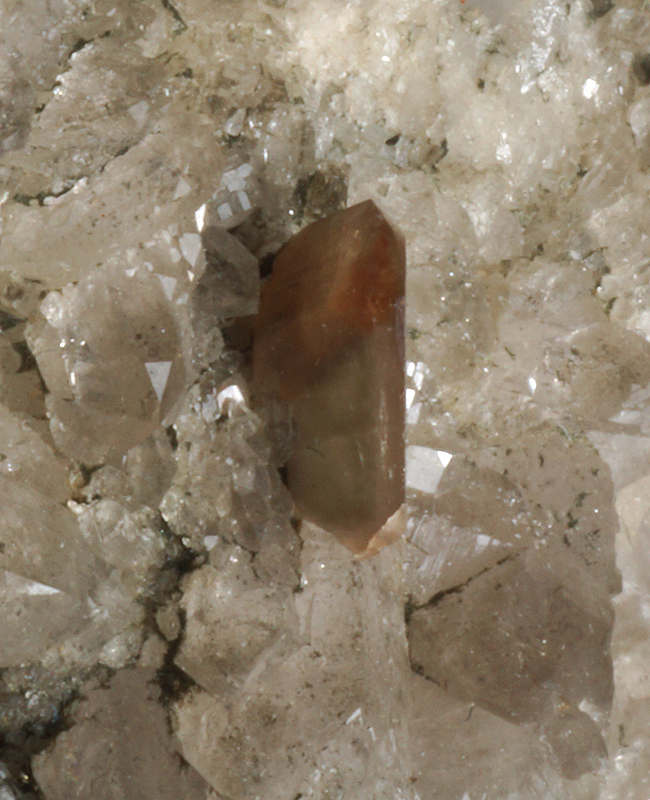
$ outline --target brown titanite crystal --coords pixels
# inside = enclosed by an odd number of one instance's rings
[[[403,320],[405,269],[405,244],[372,201],[366,201],[311,224],[287,242],[275,258],[272,274],[262,289],[254,343],[254,378],[257,391],[272,401],[287,403],[292,422],[293,440],[287,467],[288,487],[300,512],[308,519],[335,534],[340,541],[356,553],[371,552],[397,532],[388,531],[404,501],[404,359]]]

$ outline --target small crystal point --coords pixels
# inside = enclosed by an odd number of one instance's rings
[[[256,388],[261,393],[287,404],[295,433],[287,466],[287,486],[303,516],[335,534],[340,541],[356,553],[370,552],[396,535],[398,512],[404,501],[404,341],[403,318],[405,271],[405,244],[372,201],[366,201],[311,224],[287,242],[275,258],[272,273],[262,290],[256,325],[253,362]]]

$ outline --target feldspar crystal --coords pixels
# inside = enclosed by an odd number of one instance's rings
[[[294,435],[287,464],[287,485],[301,514],[334,534],[354,552],[372,551],[393,534],[386,529],[397,526],[397,518],[384,525],[402,506],[404,495],[404,427],[403,312],[405,268],[405,245],[372,201],[366,201],[313,223],[292,238],[279,252],[274,261],[272,274],[262,289],[254,346],[254,379],[259,393],[288,406]]]

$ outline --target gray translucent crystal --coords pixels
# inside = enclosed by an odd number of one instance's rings
[[[53,437],[58,447],[68,455],[87,463],[97,463],[109,453],[123,453],[149,436],[173,408],[184,385],[184,367],[180,352],[176,321],[159,280],[147,274],[130,277],[122,270],[113,268],[93,272],[77,285],[49,295],[42,305],[43,317],[32,324],[28,332],[29,341],[50,394],[46,399]]]
[[[173,747],[164,710],[159,702],[160,691],[154,682],[155,672],[144,669],[129,669],[117,673],[106,687],[88,686],[83,700],[75,710],[73,727],[59,736],[53,745],[34,759],[33,766],[36,779],[49,800],[146,800],[206,800],[207,786],[194,771],[181,763]]]
[[[88,621],[91,607],[66,591],[36,582],[7,571],[0,570],[0,601],[3,611],[0,621],[0,667],[16,666],[39,659],[48,648],[61,643],[67,638],[80,631]]]
[[[56,588],[83,599],[96,585],[105,571],[98,558],[83,541],[76,517],[69,509],[30,486],[0,474],[0,494],[3,504],[3,511],[0,517],[0,568],[16,573],[30,579]]]
[[[217,388],[212,386],[206,388],[196,385],[190,389],[174,426],[179,444],[176,454],[177,468],[173,479],[160,504],[160,509],[163,517],[177,535],[184,537],[198,549],[203,548],[203,540],[206,535],[214,535],[218,532],[220,520],[229,520],[231,479],[232,470],[226,459],[230,458],[228,430],[223,426],[215,424],[220,415]],[[193,467],[198,463],[202,464],[199,471]]]
[[[560,427],[549,425],[543,425],[522,434],[518,439],[487,449],[481,456],[481,463],[507,476],[520,493],[527,517],[538,539],[561,544],[572,553],[577,555],[594,579],[612,593],[620,591],[621,581],[615,562],[615,535],[618,525],[614,502],[614,488],[609,467],[585,436],[571,435]]]
[[[158,512],[146,507],[130,512],[122,505],[114,500],[103,498],[80,506],[77,510],[79,526],[85,542],[122,580],[122,588],[136,595],[145,583],[147,577],[163,564],[165,553],[165,544],[161,534],[161,522]]]
[[[293,586],[274,587],[257,582],[247,552],[235,547],[227,552],[222,569],[218,571],[211,566],[207,566],[196,572],[186,581],[181,607],[187,620],[182,643],[175,662],[198,683],[217,697],[227,694],[228,689],[242,685],[264,652],[267,659],[272,652],[274,660],[284,656],[296,646],[294,639],[298,621],[292,602]]]
[[[409,766],[402,680],[410,674],[401,653],[403,645],[402,609],[390,599],[399,582],[399,567],[389,558],[354,565],[348,553],[324,532],[308,525],[304,533],[301,592],[255,577],[256,558],[244,557],[239,549],[226,551],[219,570],[203,568],[187,584],[188,646],[181,645],[179,664],[184,656],[195,656],[186,665],[204,687],[188,693],[174,705],[174,724],[184,757],[225,797],[274,800],[281,795],[292,797],[323,787],[323,797],[344,787],[375,800],[390,800],[408,787]]]
[[[8,409],[22,414],[40,418],[44,416],[44,400],[41,380],[36,370],[32,369],[27,370],[23,369],[22,360],[15,345],[16,341],[13,336],[0,334],[0,402]]]
[[[460,699],[473,701],[509,721],[545,723],[554,742],[560,750],[573,729],[578,740],[587,735],[577,716],[572,724],[562,725],[564,706],[576,712],[585,702],[604,712],[610,709],[613,691],[610,645],[613,614],[606,591],[593,580],[577,556],[545,546],[505,560],[453,590],[439,594],[412,612],[408,624],[411,663],[416,669]],[[602,756],[602,738],[589,734],[592,745],[577,768],[565,765],[563,772],[581,772],[594,752]],[[554,722],[544,722],[556,713],[561,715]]]
[[[226,318],[247,316],[256,313],[259,297],[259,273],[257,259],[236,239],[220,227],[212,226],[202,230],[202,242],[206,256],[206,270],[195,287],[193,297],[193,309],[196,322],[205,327],[217,327],[217,321]],[[197,336],[206,335],[209,331],[197,330]]]
[[[39,433],[36,420],[28,421],[17,414],[11,412],[0,403],[0,475],[26,485],[50,499],[61,503],[68,499],[70,489],[66,462],[57,456]]]
[[[222,169],[223,158],[219,149],[213,149],[214,123],[199,113],[192,114],[192,122],[186,117],[188,107],[179,96],[166,103],[156,121],[156,130],[144,133],[136,144],[119,156],[112,157],[110,144],[106,163],[90,175],[79,178],[72,187],[66,180],[47,191],[54,193],[42,199],[18,196],[24,202],[11,202],[3,210],[3,261],[5,268],[19,277],[41,281],[46,288],[57,289],[71,282],[82,280],[99,264],[116,263],[146,267],[147,262],[156,270],[187,284],[187,267],[195,267],[181,250],[178,238],[188,234],[197,237],[194,212]],[[137,125],[132,113],[139,117],[144,110],[139,99],[123,116],[126,125]],[[70,98],[66,113],[75,117],[74,101]],[[131,221],[122,226],[125,212]],[[188,180],[182,177],[190,171],[194,174]],[[190,187],[186,197],[183,186]],[[96,160],[91,149],[90,158]],[[121,235],[116,236],[116,225]]]
[[[167,434],[164,429],[159,429],[140,444],[132,447],[118,463],[105,464],[93,473],[89,482],[81,490],[84,497],[89,500],[98,497],[115,500],[130,510],[137,511],[142,505],[157,508],[176,470],[174,453]]]
[[[177,454],[178,469],[160,507],[163,517],[176,533],[198,548],[203,548],[205,537],[219,536],[256,554],[256,569],[273,581],[273,575],[289,581],[296,581],[295,567],[298,540],[289,520],[291,505],[288,495],[270,461],[271,449],[264,436],[262,421],[248,406],[239,381],[232,378],[215,387],[213,380],[192,387],[175,424],[179,443]],[[195,469],[197,463],[202,463],[202,470]]]
[[[604,762],[608,754],[600,726],[586,713],[565,703],[561,703],[559,708],[542,724],[541,733],[544,740],[550,745],[562,775],[575,781],[588,772],[597,772]]]
[[[161,66],[153,59],[144,59],[138,48],[120,41],[120,37],[105,37],[89,43],[71,56],[69,68],[58,77],[59,88],[35,120],[26,147],[19,153],[10,154],[4,164],[20,176],[20,191],[24,196],[33,197],[39,194],[51,195],[60,193],[80,178],[103,168],[118,152],[127,150],[140,140],[149,126],[137,114],[138,103],[150,110],[149,118],[155,117],[157,108],[155,87],[160,81]],[[50,132],[55,128],[60,132],[55,142],[51,141]],[[70,111],[73,106],[76,112],[75,124],[71,124]],[[102,92],[93,91],[97,81],[101,82]],[[28,100],[29,94],[23,90],[23,96]]]

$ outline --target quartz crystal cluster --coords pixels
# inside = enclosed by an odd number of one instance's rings
[[[155,275],[130,276],[128,271],[108,268],[90,274],[74,286],[68,286],[61,293],[51,292],[40,308],[41,314],[28,327],[27,340],[47,389],[45,401],[53,440],[61,452],[86,464],[98,464],[113,454],[123,454],[154,432],[172,410],[184,385],[184,372],[175,320],[164,292],[165,282]]]
[[[0,797],[7,800],[164,800],[175,796],[194,800],[647,800],[650,789],[650,281],[650,9],[644,0],[237,0],[93,1],[0,0],[0,743]],[[391,256],[358,297],[341,290],[350,254],[350,214],[376,226]],[[403,501],[402,535],[371,558],[360,560],[323,528],[336,529],[356,552]],[[294,327],[274,341],[268,321],[280,312],[297,259],[312,265],[289,309]],[[328,444],[338,423],[345,441],[320,472],[309,448]],[[366,489],[368,530],[351,520],[349,497]],[[385,453],[370,452],[383,424],[394,435]],[[325,305],[345,324],[319,333]],[[401,281],[405,280],[405,354],[401,353]],[[327,380],[303,385],[319,364]],[[319,413],[305,399],[321,391]]]

